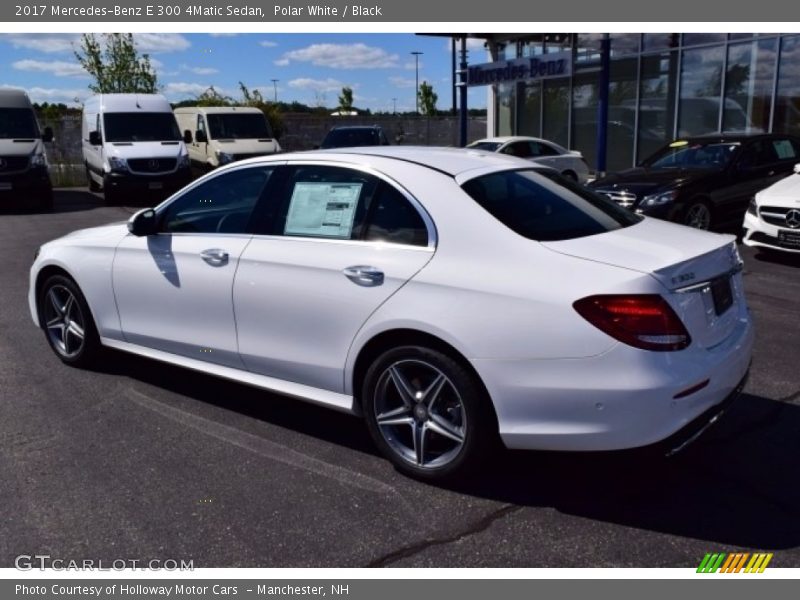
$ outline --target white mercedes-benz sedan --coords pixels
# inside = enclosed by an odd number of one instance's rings
[[[488,456],[498,438],[509,448],[587,451],[633,448],[665,441],[672,449],[688,442],[714,420],[741,388],[749,368],[754,334],[742,287],[741,264],[733,236],[718,235],[636,215],[548,170],[539,171],[525,160],[480,151],[402,147],[376,147],[289,154],[245,160],[212,172],[152,209],[141,210],[128,221],[76,232],[41,246],[30,272],[30,313],[58,357],[72,366],[92,365],[103,347],[119,349],[363,416],[378,447],[403,472],[429,480],[461,477]]]
[[[763,251],[780,251],[790,253],[800,253],[800,163],[794,166],[794,174],[780,180],[771,186],[757,193],[750,202],[743,223],[743,243],[748,246],[755,247]]]
[[[569,150],[553,142],[536,137],[514,136],[503,136],[478,140],[470,144],[468,148],[493,152],[519,157],[543,166],[549,167],[558,171],[565,177],[573,181],[585,184],[589,177],[589,168],[580,151]]]

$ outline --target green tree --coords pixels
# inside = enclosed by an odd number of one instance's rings
[[[419,87],[418,97],[421,113],[430,117],[436,113],[436,104],[438,100],[438,96],[434,91],[432,85],[428,84],[427,81],[423,81]]]
[[[75,56],[81,66],[94,78],[94,82],[89,85],[89,89],[96,93],[156,93],[158,89],[157,75],[148,54],[139,54],[132,34],[113,33],[102,34],[99,39],[92,33],[82,35],[79,49],[74,50]]]
[[[196,101],[194,104],[198,106],[210,107],[229,106],[233,105],[234,101],[231,97],[223,95],[212,86],[211,86],[197,97]]]
[[[352,88],[348,86],[343,86],[341,96],[340,94],[338,98],[339,103],[339,107],[342,112],[348,112],[352,110],[353,106],[353,92]]]

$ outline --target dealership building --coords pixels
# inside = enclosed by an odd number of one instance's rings
[[[488,135],[525,135],[542,137],[582,152],[591,168],[609,172],[633,166],[668,141],[679,137],[727,132],[776,132],[800,134],[800,34],[651,33],[595,34],[549,33],[545,34],[469,34],[465,36],[486,39],[490,63],[480,52],[470,51],[466,70],[468,86],[489,86]]]

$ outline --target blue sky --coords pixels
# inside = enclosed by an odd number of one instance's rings
[[[277,34],[192,34],[136,33],[135,38],[140,51],[149,53],[156,68],[163,93],[173,102],[193,98],[211,86],[225,94],[239,97],[238,82],[242,81],[252,89],[259,89],[268,99],[274,95],[272,79],[278,79],[278,99],[289,102],[295,100],[311,105],[335,106],[342,86],[353,87],[356,106],[391,112],[396,97],[397,111],[414,110],[414,59],[410,51],[420,51],[419,78],[432,84],[439,97],[438,108],[447,110],[451,105],[449,38],[419,36],[407,33],[359,34],[303,34],[299,33]],[[0,87],[21,87],[27,89],[33,100],[73,104],[89,95],[88,84],[91,80],[76,62],[71,47],[79,41],[79,34],[53,33],[49,34],[0,34]],[[486,55],[479,40],[470,40],[470,62],[486,62]],[[470,89],[469,105],[473,108],[486,107],[486,90]]]

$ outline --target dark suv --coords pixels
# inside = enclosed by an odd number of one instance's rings
[[[754,194],[792,172],[794,164],[800,161],[800,139],[788,135],[776,134],[745,135],[741,134],[720,135],[686,138],[673,141],[642,162],[638,167],[615,173],[589,184],[592,188],[637,213],[682,223],[696,228],[711,229],[735,222],[741,223],[749,202]]]
[[[367,146],[389,145],[389,142],[382,128],[378,126],[342,126],[332,128],[325,137],[320,146],[321,149]]]

